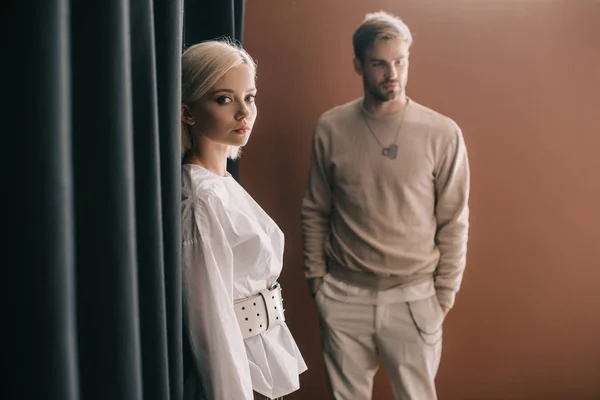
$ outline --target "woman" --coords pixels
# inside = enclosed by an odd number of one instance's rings
[[[237,159],[241,147],[247,143],[257,114],[254,62],[244,50],[226,42],[209,41],[190,47],[182,56],[182,228],[184,320],[197,370],[185,378],[185,399],[235,400],[268,399],[280,397],[299,389],[299,374],[306,370],[306,365],[284,320],[280,289],[276,281],[282,269],[284,237],[280,229],[226,170],[227,158]]]

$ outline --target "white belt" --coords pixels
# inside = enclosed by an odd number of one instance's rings
[[[276,283],[269,289],[260,291],[259,294],[246,298],[234,301],[234,308],[239,325],[244,339],[257,335],[275,326],[285,322],[283,303],[280,284]]]

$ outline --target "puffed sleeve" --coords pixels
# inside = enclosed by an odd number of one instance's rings
[[[184,242],[182,247],[184,315],[190,342],[204,392],[205,398],[217,400],[244,399],[253,400],[253,393],[249,366],[243,339],[235,315],[233,305],[233,258],[232,251],[228,238],[228,233],[232,226],[230,218],[221,201],[215,194],[208,193],[194,200],[194,205],[189,211],[194,215],[187,215],[188,219],[194,222],[196,231],[192,238]]]

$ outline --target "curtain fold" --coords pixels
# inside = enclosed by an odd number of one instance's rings
[[[81,396],[85,399],[142,399],[140,344],[138,301],[134,171],[133,164],[133,134],[131,68],[129,3],[119,0],[106,0],[102,2],[74,1],[71,6],[72,49],[73,155],[77,281],[77,311],[80,384]]]
[[[137,100],[133,104],[135,187],[135,194],[139,297],[146,300],[139,303],[141,344],[142,376],[144,399],[169,399],[169,373],[165,284],[165,270],[160,169],[162,164],[160,156],[157,88],[156,53],[153,4],[151,0],[143,0],[132,6],[130,11],[131,29],[132,76],[133,98]]]
[[[171,399],[181,399],[183,395],[182,326],[181,273],[180,269],[181,263],[181,156],[180,118],[181,90],[181,63],[183,20],[183,5],[181,1],[165,0],[154,0],[154,9],[156,40],[157,84],[159,119],[160,170],[164,253],[167,322],[169,379]],[[176,85],[172,82],[176,76]]]
[[[8,318],[3,325],[7,337],[1,359],[8,374],[1,385],[2,398],[78,400],[78,386],[75,295],[74,223],[71,153],[70,63],[68,7],[66,0],[43,1],[10,3],[2,27],[4,41],[3,80],[3,105],[0,110],[4,126],[2,152],[2,227],[3,233],[2,270],[7,273],[2,279],[5,314]]]

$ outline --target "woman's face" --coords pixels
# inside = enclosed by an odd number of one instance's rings
[[[257,110],[255,102],[256,91],[253,70],[246,64],[242,64],[231,69],[202,97],[189,105],[182,105],[183,121],[189,125],[194,135],[200,134],[206,139],[219,144],[234,146],[243,146],[247,143],[257,115]]]

